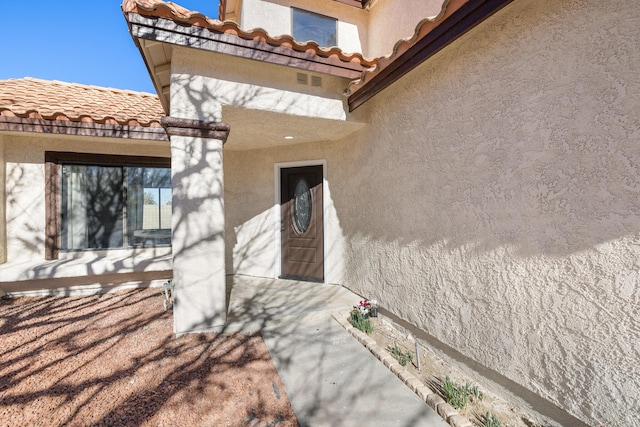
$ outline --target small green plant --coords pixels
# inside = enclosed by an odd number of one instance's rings
[[[490,413],[492,412],[487,411],[485,415],[483,417],[483,427],[502,427],[502,425],[498,418],[494,415]]]
[[[408,350],[406,352],[401,349],[396,343],[393,347],[389,346],[388,349],[394,357],[403,367],[412,362],[413,360],[413,353]]]
[[[353,309],[351,313],[349,321],[355,328],[367,334],[371,334],[373,330],[373,324],[369,318],[361,311],[357,309]]]
[[[468,383],[463,386],[457,384],[450,379],[449,376],[446,376],[443,385],[443,389],[444,399],[456,409],[461,409],[465,408],[469,401],[474,399],[481,400],[484,398],[482,393],[477,386],[472,386]]]
[[[472,386],[468,383],[464,386],[467,391],[467,392],[473,399],[478,400],[483,400],[484,396],[482,392],[478,389],[477,385]]]

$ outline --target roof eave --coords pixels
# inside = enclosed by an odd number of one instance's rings
[[[473,28],[513,1],[514,0],[470,0],[445,19],[441,23],[401,54],[395,58],[388,65],[355,91],[348,96],[347,101],[350,113],[357,108],[425,61],[456,40]]]
[[[45,134],[52,134],[69,135],[89,137],[99,137],[156,141],[169,141],[165,130],[161,127],[133,126],[129,125],[109,124],[104,124],[92,122],[77,122],[66,120],[54,120],[6,116],[0,115],[0,132],[21,132]]]
[[[346,4],[350,6],[353,6],[359,8],[364,9],[370,1],[371,0],[334,0],[340,3]]]
[[[150,64],[150,60],[146,54],[140,42],[140,39],[134,35],[133,24],[130,19],[130,15],[136,15],[130,12],[123,12],[128,25],[129,31],[134,43],[138,49],[146,67],[164,111],[166,115],[170,115],[170,103],[169,96],[163,93],[163,88],[158,77],[154,71],[154,67]]]
[[[357,62],[346,62],[334,57],[323,57],[311,52],[302,52],[283,45],[274,45],[258,40],[250,40],[231,34],[217,32],[195,25],[182,25],[169,19],[149,17],[129,12],[128,19],[131,34],[144,55],[144,51],[141,47],[139,40],[146,40],[199,49],[253,60],[296,68],[307,71],[333,75],[350,79],[358,78],[366,67]],[[149,70],[153,69],[145,57],[145,62]]]

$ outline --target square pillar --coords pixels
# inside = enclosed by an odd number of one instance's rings
[[[223,123],[166,117],[161,121],[171,141],[172,209],[172,237],[174,300],[174,332],[178,334],[218,330],[225,324],[227,311],[226,302],[223,179],[223,145],[229,133],[229,126]]]

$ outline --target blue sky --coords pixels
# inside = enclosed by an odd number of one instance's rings
[[[155,93],[153,86],[140,54],[128,32],[128,28],[120,7],[122,0],[66,0],[56,1],[46,0],[18,1],[0,0],[0,80],[11,78],[33,77],[50,80],[56,80]],[[218,18],[218,0],[174,0],[174,2],[192,10],[197,10],[212,18]]]

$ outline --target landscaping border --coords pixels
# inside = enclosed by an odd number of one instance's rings
[[[458,413],[456,409],[444,401],[442,397],[427,386],[411,372],[399,364],[393,356],[387,351],[378,345],[371,337],[352,326],[348,320],[351,311],[332,312],[332,317],[348,332],[363,345],[393,373],[401,380],[422,400],[426,403],[440,415],[444,421],[454,427],[473,427],[473,424],[466,418]]]

